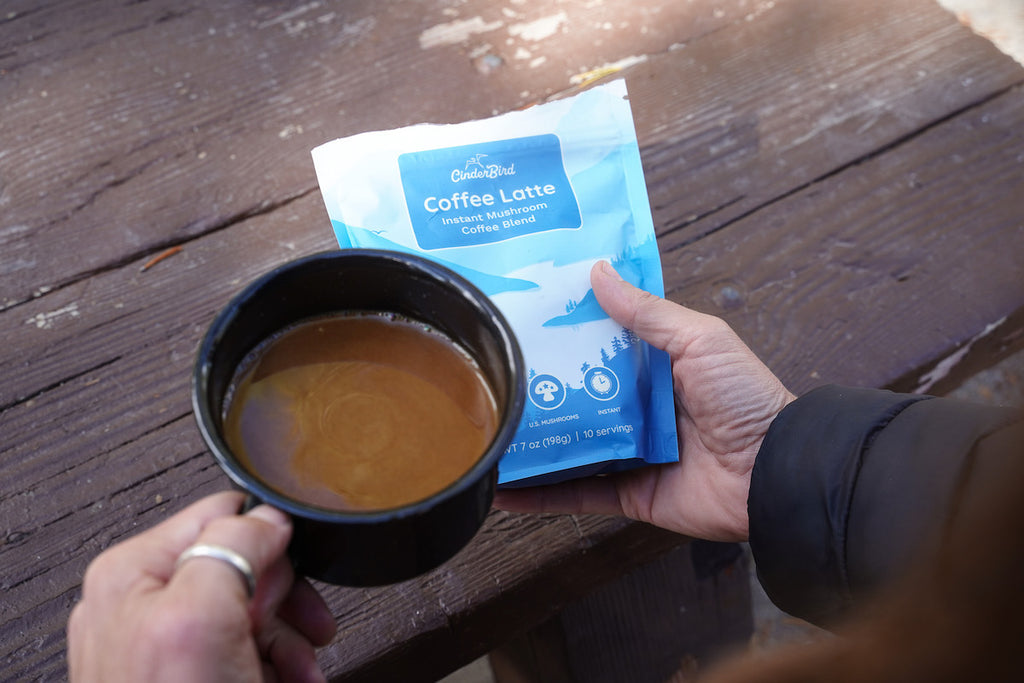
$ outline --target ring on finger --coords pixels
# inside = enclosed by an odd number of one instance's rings
[[[180,554],[175,564],[175,571],[190,559],[205,557],[225,562],[236,570],[245,582],[248,595],[251,599],[255,592],[256,582],[251,563],[237,552],[223,546],[211,544],[194,544]]]

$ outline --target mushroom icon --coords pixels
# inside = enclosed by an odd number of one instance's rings
[[[555,394],[559,391],[559,387],[551,381],[546,380],[539,383],[534,389],[535,394],[543,397],[543,401],[547,403],[553,402],[555,399]]]
[[[553,410],[562,405],[566,398],[566,389],[558,378],[549,374],[539,374],[532,378],[529,387],[529,398],[534,405],[543,410]]]

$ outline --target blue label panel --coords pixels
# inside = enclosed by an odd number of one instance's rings
[[[493,243],[533,233],[559,229],[579,229],[581,224],[579,207],[562,162],[561,145],[556,134],[541,135],[402,154],[398,158],[399,169],[413,230],[420,248],[426,250]]]

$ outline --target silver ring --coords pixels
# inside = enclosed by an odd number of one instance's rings
[[[233,550],[219,545],[205,544],[196,544],[186,549],[177,559],[175,566],[175,572],[182,564],[191,559],[201,557],[211,558],[228,563],[232,567],[241,575],[245,582],[248,595],[251,599],[255,592],[256,582],[251,564],[242,556]]]

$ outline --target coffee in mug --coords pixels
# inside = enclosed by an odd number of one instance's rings
[[[322,317],[295,324],[264,341],[242,361],[229,392],[224,422],[225,439],[245,467],[272,489],[299,501],[335,510],[382,510],[410,504],[440,491],[466,473],[490,445],[498,426],[497,404],[485,376],[470,354],[447,336],[421,322],[391,313],[356,312]]]

